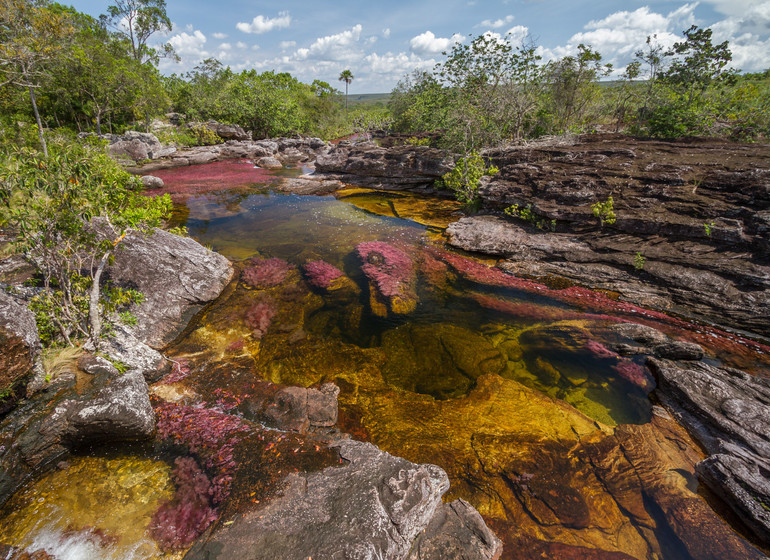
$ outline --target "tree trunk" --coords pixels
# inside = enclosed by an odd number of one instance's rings
[[[47,145],[44,137],[42,124],[41,121],[36,101],[36,97],[32,86],[29,86],[29,93],[32,104],[35,117],[38,129],[39,138],[43,151],[45,157],[47,158],[48,154]]]
[[[95,351],[99,351],[99,341],[101,334],[102,320],[99,308],[100,284],[100,280],[112,251],[107,251],[102,257],[93,278],[89,301],[89,309],[90,337]]]

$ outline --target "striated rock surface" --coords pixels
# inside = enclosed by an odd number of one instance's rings
[[[348,463],[339,467],[330,467],[311,475],[293,474],[286,478],[282,494],[264,506],[235,519],[231,525],[219,528],[204,542],[196,545],[184,556],[188,560],[222,557],[265,559],[349,558],[362,560],[375,558],[398,559],[406,557],[418,536],[427,528],[438,509],[446,517],[440,498],[450,485],[445,473],[434,465],[417,465],[383,452],[370,444],[347,440],[336,444],[342,458]],[[498,558],[500,544],[478,518],[472,518],[476,525],[466,528],[466,532],[481,531],[479,541],[492,553],[471,558]],[[454,520],[460,527],[466,525],[458,518]],[[441,532],[441,528],[434,528],[434,533]]]
[[[337,179],[350,184],[388,190],[413,190],[435,192],[432,183],[453,168],[453,159],[445,152],[432,148],[416,146],[399,146],[391,148],[383,148],[373,144],[360,144],[352,145],[341,142],[325,154],[320,155],[316,162],[316,172],[330,179]]]
[[[770,422],[770,380],[751,376],[739,370],[716,367],[700,362],[685,364],[651,358],[649,362],[659,378],[659,395],[662,402],[675,413],[680,420],[711,455],[698,465],[696,469],[701,480],[718,495],[724,499],[756,536],[766,544],[770,544]]]
[[[490,151],[486,155],[501,171],[483,184],[479,192],[486,210],[497,211],[514,204],[529,210],[542,229],[520,219],[485,216],[466,218],[449,230],[452,245],[505,258],[504,268],[514,274],[537,278],[562,277],[590,287],[619,292],[622,298],[644,306],[685,313],[693,317],[769,336],[770,326],[764,318],[770,315],[770,227],[766,224],[770,203],[770,151],[763,145],[734,144],[717,140],[702,140],[671,142],[635,139],[619,135],[587,135],[576,138],[574,143],[528,145]],[[601,228],[591,206],[611,197],[616,221]],[[634,257],[638,254],[644,259],[641,265]]]

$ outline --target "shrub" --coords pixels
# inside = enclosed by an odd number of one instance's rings
[[[452,170],[442,176],[443,185],[455,192],[457,200],[471,206],[478,203],[478,192],[481,178],[486,175],[494,175],[500,170],[493,166],[488,167],[481,155],[474,151],[464,157],[460,157]]]
[[[614,201],[612,196],[609,196],[607,200],[604,202],[599,201],[592,205],[593,214],[599,219],[601,227],[605,224],[613,224],[616,220],[616,216],[614,212]]]

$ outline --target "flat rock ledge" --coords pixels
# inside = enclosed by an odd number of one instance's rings
[[[656,393],[661,401],[694,436],[709,454],[708,458],[697,464],[696,470],[700,480],[727,503],[759,540],[770,546],[770,379],[754,377],[744,372],[730,368],[713,366],[702,362],[676,362],[649,357],[648,364],[657,376],[659,385]]]
[[[608,235],[591,232],[583,234],[544,231],[516,223],[510,219],[495,215],[479,215],[463,218],[446,229],[450,245],[468,251],[497,256],[505,259],[498,267],[515,275],[538,279],[561,277],[589,287],[619,292],[622,299],[642,306],[665,311],[675,310],[697,319],[733,327],[770,337],[770,323],[766,319],[770,314],[770,266],[753,262],[745,255],[694,246],[691,242],[661,243],[654,249],[644,249],[645,261],[641,269],[634,265],[634,257],[639,248],[628,235]]]
[[[418,465],[386,453],[367,443],[344,440],[335,444],[346,464],[311,474],[291,474],[285,480],[282,495],[260,508],[219,527],[207,538],[201,539],[185,556],[186,560],[205,560],[233,558],[299,560],[311,558],[358,560],[463,558],[469,560],[498,559],[502,551],[501,543],[487,527],[477,512],[462,500],[443,505],[441,497],[450,486],[446,473],[435,465]]]

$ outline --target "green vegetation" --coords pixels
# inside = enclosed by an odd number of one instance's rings
[[[616,217],[614,210],[614,201],[612,196],[609,196],[605,202],[598,201],[591,206],[594,216],[598,218],[602,227],[606,224],[610,225],[615,223]]]
[[[49,140],[50,153],[47,157],[31,147],[13,148],[0,155],[0,224],[18,232],[16,248],[35,264],[39,272],[41,292],[33,299],[31,306],[37,318],[42,340],[49,345],[60,341],[74,347],[78,340],[87,339],[97,348],[113,314],[125,311],[128,305],[142,301],[141,293],[102,282],[103,271],[121,242],[128,233],[158,225],[170,213],[171,203],[169,196],[147,198],[136,192],[142,187],[139,179],[127,173],[107,155],[102,143],[84,144],[60,137]]]
[[[633,265],[635,269],[639,271],[643,270],[646,261],[645,257],[640,253],[642,252],[637,252],[634,257],[633,260]]]
[[[712,222],[708,223],[704,223],[704,227],[706,236],[711,236],[712,232],[712,230],[715,226],[716,224]]]
[[[523,208],[516,204],[504,208],[504,213],[510,216],[527,222],[541,230],[549,230],[553,232],[556,230],[556,219],[549,220],[539,215],[533,211],[530,204]]]
[[[486,175],[494,175],[500,171],[494,166],[489,166],[479,154],[475,152],[471,153],[458,159],[453,169],[442,176],[442,180],[443,186],[455,192],[457,199],[470,207],[476,205],[478,201],[478,190],[480,186],[481,178]]]

